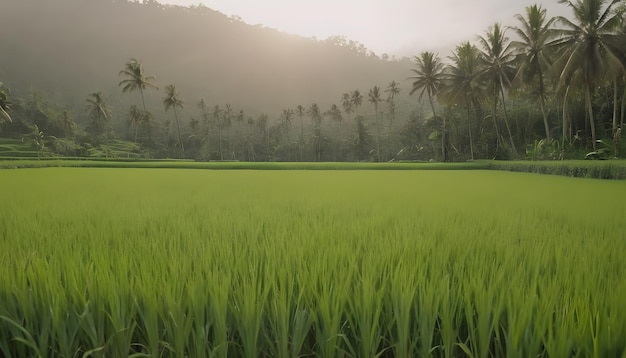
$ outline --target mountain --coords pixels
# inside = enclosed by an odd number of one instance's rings
[[[410,62],[383,60],[344,39],[322,41],[284,33],[257,25],[253,26],[203,6],[186,7],[166,5],[150,0],[141,2],[121,0],[3,0],[0,16],[0,79],[16,93],[26,94],[33,90],[42,92],[53,100],[81,110],[89,93],[101,91],[118,111],[126,111],[128,103],[137,102],[138,94],[123,94],[118,84],[122,78],[117,74],[132,57],[142,62],[146,73],[157,77],[156,83],[162,88],[171,83],[175,84],[187,106],[192,107],[202,97],[210,104],[229,104],[253,113],[265,112],[275,116],[281,109],[317,102],[323,108],[333,103],[339,104],[341,93],[359,89],[364,93],[375,85],[384,87],[393,80],[408,86],[405,80],[409,73]],[[162,92],[146,91],[148,106],[161,108]]]

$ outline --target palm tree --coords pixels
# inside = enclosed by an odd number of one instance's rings
[[[281,119],[283,122],[284,127],[286,132],[287,145],[288,149],[288,153],[289,155],[291,145],[290,144],[289,132],[289,128],[291,125],[292,118],[295,112],[291,109],[283,109],[282,113],[281,114]]]
[[[119,83],[124,93],[139,90],[142,98],[143,110],[146,111],[145,100],[143,91],[147,88],[153,88],[158,90],[158,87],[151,81],[156,79],[156,77],[152,75],[145,75],[143,69],[143,65],[134,58],[126,63],[124,70],[120,71],[119,75],[128,77],[127,79],[123,80]]]
[[[474,105],[475,109],[478,110],[478,104],[481,100],[482,89],[482,85],[479,79],[480,69],[479,65],[480,53],[476,47],[468,42],[464,42],[456,48],[452,56],[448,58],[453,62],[446,69],[446,84],[441,92],[442,99],[449,104],[464,104],[466,108],[470,146],[470,151],[471,159],[474,159],[473,137],[472,133],[471,116],[471,106]]]
[[[378,115],[378,108],[379,104],[382,100],[380,94],[380,89],[378,86],[374,86],[373,88],[369,90],[368,95],[368,101],[374,106],[375,114],[375,122],[377,133],[377,160],[381,162],[380,147],[380,125]]]
[[[537,93],[544,124],[546,139],[551,141],[550,129],[545,106],[545,74],[552,64],[551,60],[548,55],[549,46],[552,44],[550,42],[557,34],[556,30],[552,27],[557,18],[551,18],[546,21],[546,10],[537,5],[534,5],[526,7],[526,18],[519,14],[515,16],[521,26],[512,28],[521,40],[512,42],[512,44],[520,53],[522,65],[519,69],[518,75],[521,75],[525,83],[533,83],[536,78],[537,82]]]
[[[363,97],[358,89],[353,91],[350,97],[350,102],[354,111],[355,115],[358,119],[358,108],[362,103]]]
[[[181,148],[183,157],[184,159],[185,153],[184,146],[181,135],[179,122],[177,114],[176,108],[183,108],[184,106],[183,101],[179,98],[179,94],[173,84],[170,84],[165,87],[166,96],[163,101],[164,106],[166,112],[172,107],[174,113],[177,129],[179,144]]]
[[[433,120],[437,118],[433,101],[433,97],[437,96],[438,93],[443,84],[445,76],[444,71],[444,65],[440,60],[438,56],[431,52],[426,51],[415,57],[416,67],[411,70],[415,75],[408,78],[413,81],[410,95],[420,90],[419,99],[421,100],[424,94],[427,93],[433,116]],[[444,162],[448,160],[446,129],[446,120],[444,116],[443,120],[442,141],[442,153]]]
[[[308,116],[310,117],[313,122],[315,130],[314,138],[317,143],[317,147],[316,160],[320,162],[321,156],[321,126],[322,116],[321,111],[319,107],[316,103],[313,103],[307,111]]]
[[[230,104],[226,104],[225,109],[223,112],[223,117],[222,124],[226,129],[227,151],[229,156],[231,156],[232,155],[230,138],[230,129],[232,125],[232,120],[233,112],[232,107]],[[233,158],[228,158],[231,159]]]
[[[105,99],[102,97],[101,92],[90,93],[87,99],[87,103],[85,108],[92,120],[88,127],[89,130],[96,135],[100,135],[104,130],[105,138],[108,142],[108,125],[109,111]]]
[[[396,112],[395,97],[395,96],[399,94],[400,90],[397,81],[393,81],[388,84],[386,91],[384,92],[388,94],[386,100],[389,106],[389,114],[390,124],[392,124],[392,126],[395,119]]]
[[[329,116],[332,121],[338,124],[339,128],[337,132],[336,147],[334,151],[334,160],[337,161],[337,155],[340,149],[340,145],[342,141],[343,135],[342,130],[342,126],[343,118],[341,110],[336,104],[332,104],[329,110],[324,113],[324,115]]]
[[[145,103],[144,92],[145,88],[153,88],[158,90],[158,87],[151,81],[156,79],[156,77],[152,75],[144,75],[143,65],[140,62],[133,58],[125,64],[124,70],[120,71],[118,75],[127,77],[127,79],[122,80],[119,84],[122,88],[123,93],[139,90],[140,91],[144,113],[145,113],[143,117],[148,117]],[[149,142],[148,147],[151,146]]]
[[[304,137],[303,122],[303,118],[305,111],[304,107],[302,105],[298,105],[295,112],[298,116],[300,120],[300,128],[301,130],[299,142],[299,147],[300,161],[302,161],[303,155],[303,147]]]
[[[623,44],[623,35],[618,32],[621,22],[620,12],[614,12],[614,6],[620,3],[620,0],[579,0],[575,1],[559,0],[559,3],[565,4],[571,8],[574,14],[575,23],[564,17],[558,17],[558,22],[566,28],[560,31],[563,36],[562,47],[562,56],[558,59],[563,66],[559,82],[563,86],[570,86],[579,82],[584,92],[586,108],[591,129],[593,151],[596,149],[596,127],[592,105],[592,98],[596,85],[610,73],[614,74],[624,70],[626,66],[626,59]]]
[[[137,137],[139,124],[142,122],[143,112],[135,105],[131,105],[131,106],[129,110],[129,123],[135,128],[134,141],[136,144],[137,142]]]
[[[265,139],[267,160],[269,161],[270,151],[270,144],[268,126],[268,117],[266,114],[262,114],[257,118],[256,123],[257,127],[261,133],[260,133],[264,139],[264,141]]]
[[[11,105],[11,102],[9,101],[7,93],[3,90],[2,89],[3,85],[1,81],[0,84],[0,123],[5,120],[9,122],[9,123],[13,121],[8,113],[10,109]]]
[[[511,44],[506,36],[499,23],[496,23],[487,30],[486,37],[479,36],[478,40],[482,48],[481,57],[484,68],[483,74],[492,84],[494,104],[493,105],[493,117],[498,143],[500,143],[500,137],[498,132],[496,115],[498,94],[501,96],[504,120],[508,133],[512,150],[516,156],[517,152],[514,142],[512,134],[508,121],[508,117],[506,105],[505,88],[511,87],[511,81],[516,71],[514,64],[515,58],[513,53]]]
[[[351,98],[349,93],[344,93],[342,96],[341,102],[345,113],[349,116],[352,112],[353,107],[352,104]]]
[[[222,142],[221,137],[221,127],[222,129],[221,116],[223,111],[221,110],[219,105],[215,105],[214,107],[213,114],[213,118],[215,119],[218,131],[218,145],[220,160],[223,160]]]

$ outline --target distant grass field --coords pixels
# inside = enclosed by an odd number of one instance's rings
[[[287,357],[465,357],[623,357],[626,353],[626,270],[624,233],[626,229],[626,182],[589,180],[492,171],[306,170],[273,171],[233,170],[41,168],[1,171],[0,176],[0,316],[0,356],[94,356]]]

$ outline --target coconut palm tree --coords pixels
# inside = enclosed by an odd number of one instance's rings
[[[356,117],[358,118],[358,108],[362,103],[363,97],[359,90],[358,89],[353,91],[350,97],[350,102],[354,111]]]
[[[519,68],[518,75],[527,85],[536,81],[539,104],[543,118],[546,140],[551,141],[550,128],[546,112],[545,97],[545,74],[552,65],[552,61],[548,54],[553,39],[558,35],[557,31],[553,26],[557,18],[546,19],[546,10],[539,5],[534,5],[526,7],[526,18],[519,14],[515,16],[521,26],[512,28],[520,39],[511,43],[519,52],[519,56],[522,64]]]
[[[436,54],[432,52],[424,51],[414,58],[416,67],[410,70],[415,74],[408,78],[413,81],[410,95],[419,91],[419,99],[421,100],[424,94],[427,94],[433,116],[433,120],[437,118],[433,101],[433,97],[437,96],[445,78],[444,69],[444,65]],[[446,129],[446,121],[444,116],[443,120],[442,141],[442,153],[444,161],[448,161]]]
[[[385,91],[388,95],[386,100],[388,104],[389,108],[389,117],[390,123],[392,126],[395,119],[396,111],[395,96],[400,93],[400,89],[396,81],[391,81],[388,85]]]
[[[126,64],[124,70],[120,71],[118,75],[127,77],[127,79],[121,81],[119,85],[124,93],[139,90],[141,95],[143,110],[146,111],[144,92],[145,89],[150,88],[158,89],[157,85],[150,81],[157,79],[152,75],[145,75],[144,72],[142,63],[133,58],[128,62]]]
[[[298,116],[300,120],[300,127],[301,131],[299,141],[299,151],[300,161],[304,160],[303,159],[304,134],[303,119],[305,113],[305,109],[302,105],[298,105],[296,108],[295,112]]]
[[[135,130],[134,137],[134,142],[137,143],[137,137],[139,124],[142,122],[143,113],[136,105],[132,105],[129,109],[128,118],[128,120],[131,126],[134,126]]]
[[[213,113],[213,117],[215,121],[217,127],[218,133],[218,145],[220,160],[223,160],[222,142],[221,137],[221,130],[222,126],[221,119],[223,112],[220,107],[219,105],[215,105],[214,108]]]
[[[120,87],[121,85],[123,93],[139,90],[141,95],[143,111],[144,111],[143,119],[147,119],[148,117],[145,103],[144,90],[148,88],[153,88],[158,90],[158,87],[152,81],[156,79],[156,77],[152,75],[145,75],[142,63],[133,58],[128,62],[126,63],[124,69],[118,75],[128,77],[118,83]],[[148,147],[150,146],[150,138],[149,140]]]
[[[510,88],[512,80],[516,72],[514,64],[515,58],[511,44],[506,36],[499,23],[496,23],[488,29],[485,36],[478,36],[479,43],[482,48],[482,54],[481,58],[484,69],[483,74],[487,80],[491,82],[493,93],[493,117],[498,143],[500,143],[500,137],[498,132],[496,115],[498,95],[501,96],[503,111],[503,116],[509,137],[512,150],[515,156],[517,152],[508,120],[506,104],[505,89]]]
[[[621,13],[613,11],[622,0],[579,0],[575,1],[561,0],[558,1],[570,7],[574,15],[574,22],[562,16],[557,18],[559,22],[564,28],[561,32],[563,37],[562,46],[562,54],[559,59],[562,69],[559,83],[563,86],[580,85],[584,91],[585,103],[591,131],[593,149],[596,150],[596,127],[592,104],[592,96],[597,85],[606,78],[608,74],[615,74],[623,70],[626,66],[626,55],[623,44],[625,36],[619,32],[621,21]]]
[[[265,114],[260,114],[256,121],[256,125],[259,130],[262,137],[265,142],[267,159],[266,160],[270,161],[270,144],[268,126],[268,116]]]
[[[289,128],[291,125],[292,119],[294,114],[294,110],[287,108],[289,109],[283,109],[282,113],[281,114],[281,119],[283,122],[284,127],[286,132],[287,146],[287,156],[289,157],[291,146],[289,135]]]
[[[109,110],[106,101],[102,96],[101,92],[90,93],[86,101],[87,103],[85,108],[92,120],[87,129],[95,135],[100,135],[104,131],[105,136],[105,140],[108,141],[108,128]]]
[[[225,108],[223,111],[222,126],[227,129],[226,130],[226,134],[227,150],[229,156],[233,155],[232,154],[230,136],[230,129],[232,126],[232,122],[233,112],[232,107],[230,104],[226,104]],[[228,159],[232,159],[232,156],[231,158]]]
[[[166,111],[172,108],[174,113],[177,129],[178,138],[183,157],[184,159],[185,153],[184,146],[181,135],[179,122],[176,109],[185,107],[183,101],[179,98],[179,94],[174,85],[170,84],[165,87],[166,97],[162,100]]]
[[[341,101],[344,112],[349,116],[352,112],[353,107],[350,95],[349,93],[344,93],[342,96]]]
[[[343,136],[342,125],[343,120],[343,116],[340,108],[336,104],[332,104],[329,110],[324,113],[324,115],[328,116],[333,122],[337,123],[338,126],[336,142],[336,147],[334,151],[334,160],[337,161],[337,155],[339,151]]]
[[[313,121],[314,127],[314,139],[317,144],[316,159],[319,162],[321,158],[321,128],[322,116],[321,111],[319,107],[316,103],[313,103],[307,111],[309,118]]]
[[[380,89],[378,86],[374,86],[373,88],[369,90],[368,95],[368,101],[374,106],[375,114],[375,122],[377,134],[377,161],[381,161],[380,148],[380,125],[378,115],[378,107],[380,102],[382,102],[380,93]]]
[[[481,68],[479,66],[480,54],[479,50],[469,42],[465,42],[456,47],[452,56],[448,57],[452,62],[446,69],[446,84],[441,92],[441,99],[449,104],[458,104],[465,105],[467,116],[471,158],[474,159],[473,139],[471,117],[471,106],[473,105],[477,111],[478,104],[481,100],[483,91],[482,84],[479,77]]]

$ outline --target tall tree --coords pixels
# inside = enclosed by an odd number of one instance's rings
[[[340,147],[343,137],[343,130],[342,126],[343,118],[341,110],[336,104],[332,104],[329,110],[325,112],[325,115],[329,117],[333,122],[337,123],[339,128],[337,132],[336,144],[336,148],[333,152],[333,157],[336,162],[337,158],[337,155],[340,149]]]
[[[119,75],[127,77],[128,78],[123,80],[118,84],[121,86],[124,93],[139,90],[141,95],[143,110],[146,111],[144,92],[145,89],[150,88],[159,89],[152,81],[156,79],[156,77],[152,75],[145,75],[142,64],[133,58],[128,62],[126,64],[124,70],[120,71]]]
[[[400,93],[400,89],[398,84],[395,80],[390,82],[384,92],[388,94],[386,100],[388,104],[389,108],[389,119],[391,125],[395,121],[396,111],[395,96]]]
[[[546,111],[545,96],[546,98],[545,81],[545,74],[552,65],[548,52],[551,41],[558,34],[553,25],[557,18],[546,19],[546,10],[539,5],[534,5],[526,7],[526,18],[519,14],[515,16],[520,25],[512,28],[521,40],[511,42],[512,44],[519,51],[522,65],[519,68],[518,74],[526,84],[530,84],[537,80],[537,94],[544,124],[545,134],[548,141],[551,140],[550,128]]]
[[[350,102],[354,111],[356,117],[358,118],[358,108],[362,103],[363,97],[359,90],[357,89],[352,92],[350,98]]]
[[[321,129],[322,115],[321,111],[319,107],[316,103],[313,103],[307,111],[309,118],[313,121],[314,129],[314,142],[316,145],[316,161],[321,161]]]
[[[232,107],[230,104],[226,104],[225,108],[223,112],[222,124],[225,129],[226,127],[226,135],[227,149],[229,157],[229,159],[233,159],[232,156],[231,144],[230,137],[230,129],[232,125],[232,121],[233,113]]]
[[[213,113],[213,117],[215,121],[218,133],[218,144],[219,154],[220,160],[223,160],[222,139],[221,137],[222,131],[221,133],[222,125],[221,120],[223,111],[221,109],[219,105],[215,105],[214,108]]]
[[[178,138],[180,147],[182,151],[183,158],[185,157],[185,151],[184,146],[181,135],[179,122],[176,109],[184,107],[184,103],[179,97],[179,93],[174,85],[170,84],[165,87],[166,96],[163,101],[164,107],[167,112],[171,107],[174,113],[177,129]]]
[[[341,102],[344,112],[349,116],[352,112],[353,107],[351,97],[349,93],[344,93],[342,96]]]
[[[440,60],[438,56],[431,52],[425,51],[414,58],[416,67],[410,70],[415,74],[408,78],[413,81],[410,95],[419,91],[419,97],[421,101],[424,94],[427,94],[433,115],[433,119],[437,119],[436,111],[434,106],[433,99],[438,93],[443,84],[445,76],[444,71],[444,65]],[[442,141],[442,153],[444,161],[448,161],[446,120],[444,116],[443,120]]]
[[[500,94],[503,108],[503,116],[509,137],[512,150],[514,155],[518,155],[509,123],[506,102],[505,89],[510,88],[516,69],[514,65],[515,58],[511,44],[506,36],[499,23],[496,23],[488,29],[485,36],[479,36],[479,43],[482,47],[481,56],[484,68],[483,75],[491,82],[494,102],[493,113],[494,124],[496,128],[496,132],[498,143],[500,143],[500,138],[497,127],[497,119],[496,115],[498,98]]]
[[[120,76],[124,76],[127,78],[119,82],[119,86],[121,86],[123,93],[139,90],[141,96],[143,109],[144,113],[142,117],[145,121],[147,119],[148,115],[145,103],[144,90],[148,88],[153,88],[158,90],[158,87],[151,81],[156,80],[156,77],[152,75],[146,75],[144,72],[142,63],[133,58],[128,62],[126,63],[124,69],[118,73]],[[149,138],[148,149],[149,154],[150,140]],[[149,134],[148,133],[150,139],[150,132]]]
[[[288,158],[291,150],[291,145],[289,135],[289,128],[291,125],[292,119],[294,114],[294,110],[287,108],[289,109],[283,109],[281,116],[282,123],[285,129],[286,134],[287,146],[287,156]]]
[[[378,112],[379,103],[383,101],[381,100],[380,89],[378,86],[374,86],[373,88],[369,90],[368,95],[368,101],[374,106],[375,116],[375,122],[377,134],[377,162],[382,160],[380,152],[380,126]]]
[[[562,64],[562,70],[560,80],[561,84],[565,86],[580,84],[584,92],[586,108],[590,124],[593,150],[596,150],[596,127],[592,104],[592,97],[598,84],[605,79],[608,74],[622,71],[626,65],[626,54],[624,50],[624,35],[619,33],[621,18],[620,13],[614,11],[616,5],[623,1],[617,0],[580,0],[574,1],[560,0],[558,1],[570,7],[574,15],[574,22],[564,17],[558,17],[558,22],[566,28],[560,31],[563,37],[562,48],[562,55],[559,60]]]
[[[260,133],[264,140],[265,141],[266,159],[268,162],[270,159],[270,143],[268,125],[268,116],[265,114],[260,114],[256,121],[257,128],[259,129]]]
[[[443,89],[441,95],[442,99],[449,104],[460,104],[465,106],[468,124],[468,129],[470,145],[470,153],[471,159],[474,159],[474,151],[471,115],[471,107],[473,104],[477,112],[478,103],[481,101],[481,95],[483,90],[481,81],[479,81],[480,68],[479,65],[480,54],[477,48],[469,42],[464,42],[456,48],[452,56],[448,58],[453,62],[446,68],[446,84]]]
[[[298,116],[300,120],[300,130],[299,147],[299,151],[300,161],[304,160],[303,159],[304,134],[303,118],[305,113],[305,109],[302,105],[298,105],[296,108],[295,112]]]
[[[103,132],[105,136],[105,140],[108,140],[108,126],[109,110],[106,101],[102,96],[101,92],[90,93],[86,101],[87,103],[85,108],[89,116],[92,120],[86,129],[94,135],[99,137]]]
[[[142,122],[142,118],[144,114],[136,105],[131,105],[129,109],[128,117],[128,121],[131,126],[134,127],[134,142],[137,143],[138,128],[141,122]]]

